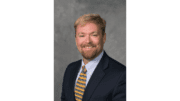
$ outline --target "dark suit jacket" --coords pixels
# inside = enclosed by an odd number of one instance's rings
[[[87,85],[83,96],[83,100],[81,101],[126,101],[126,70],[125,66],[111,58],[104,52],[104,54],[96,68],[89,81]],[[74,62],[69,65],[68,66],[65,72],[63,82],[62,93],[61,97],[61,101],[75,101],[74,91],[75,81],[79,70],[81,66],[81,60]]]

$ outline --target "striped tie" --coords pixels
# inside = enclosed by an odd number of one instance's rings
[[[83,95],[85,90],[86,82],[86,74],[87,70],[86,70],[85,66],[86,65],[82,66],[82,70],[76,84],[75,89],[75,97],[76,101],[82,101]]]

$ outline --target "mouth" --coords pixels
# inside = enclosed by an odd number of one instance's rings
[[[91,49],[93,47],[91,46],[87,46],[83,48],[87,49]]]
[[[93,46],[84,46],[83,49],[87,50],[91,50],[95,47]]]

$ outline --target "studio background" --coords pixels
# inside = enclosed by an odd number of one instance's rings
[[[81,16],[85,14],[92,13],[99,14],[102,18],[106,20],[106,41],[104,47],[104,49],[108,55],[123,64],[126,65],[126,1],[124,0],[54,0],[54,101],[60,101],[62,86],[63,76],[67,65],[82,58],[82,57],[78,50],[77,49],[75,41],[75,37],[74,22]]]

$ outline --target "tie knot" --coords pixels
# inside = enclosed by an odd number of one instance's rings
[[[86,65],[82,66],[82,70],[85,74],[87,72],[87,68],[86,70],[85,66]]]
[[[85,67],[85,65],[83,65],[82,68],[83,70]]]

